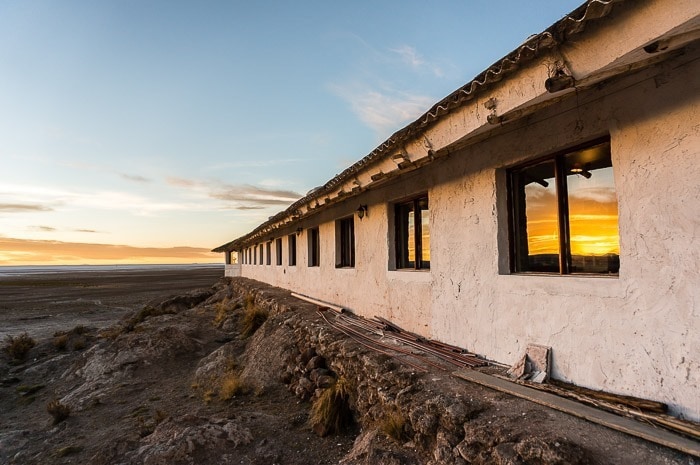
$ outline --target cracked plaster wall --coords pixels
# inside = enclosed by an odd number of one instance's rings
[[[473,350],[491,359],[512,365],[531,342],[553,347],[553,376],[585,386],[667,402],[675,413],[700,421],[700,343],[697,330],[700,326],[700,163],[700,64],[698,49],[691,48],[685,56],[568,98],[553,107],[501,128],[500,133],[440,160],[385,187],[363,194],[310,218],[297,238],[298,266],[287,266],[287,231],[282,231],[284,266],[242,265],[242,275],[341,305],[367,317],[382,316],[411,331]],[[618,277],[512,275],[508,273],[507,216],[505,194],[505,167],[608,134],[610,140],[619,211],[621,269]],[[431,233],[431,271],[388,271],[391,240],[390,202],[429,192]],[[352,214],[360,203],[369,205],[368,215],[361,221],[355,215],[356,265],[353,269],[335,269],[335,220]],[[321,267],[307,267],[307,230],[320,223]],[[459,124],[459,110],[452,119]]]

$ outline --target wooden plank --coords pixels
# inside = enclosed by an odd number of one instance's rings
[[[623,417],[585,405],[572,400],[517,384],[512,382],[470,369],[462,369],[453,372],[453,375],[461,379],[472,382],[531,401],[536,403],[610,428],[667,447],[695,456],[700,458],[700,442],[678,435],[664,429],[653,427],[628,418]]]

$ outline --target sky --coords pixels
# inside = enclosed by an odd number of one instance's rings
[[[209,250],[242,235],[372,151],[375,147],[523,42],[529,36],[540,32],[581,4],[583,0],[339,1],[287,1],[35,0],[27,2],[0,0],[0,265],[223,262],[223,257]]]

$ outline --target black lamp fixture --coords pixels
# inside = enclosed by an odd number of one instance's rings
[[[360,220],[362,220],[367,213],[368,212],[367,205],[360,205],[357,209],[356,211]]]
[[[303,232],[303,228],[299,227],[296,230],[296,235],[298,236]]]
[[[591,178],[592,174],[588,169],[588,164],[582,167],[580,163],[574,163],[570,171],[573,174],[577,174],[587,179]]]

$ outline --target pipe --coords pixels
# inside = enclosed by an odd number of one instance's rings
[[[342,307],[322,301],[305,295],[292,292],[291,296],[303,300],[307,302],[315,304],[322,307],[327,307],[334,310],[339,313],[343,313],[344,311],[343,307]]]

